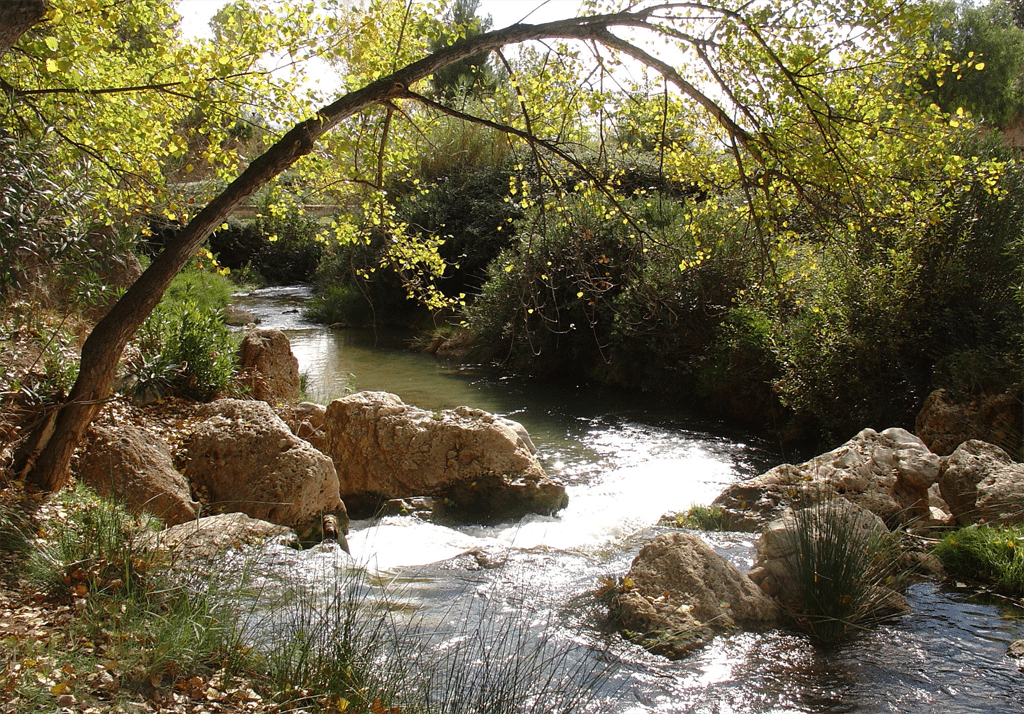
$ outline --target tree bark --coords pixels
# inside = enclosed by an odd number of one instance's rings
[[[295,126],[260,157],[254,160],[223,192],[211,201],[174,239],[93,330],[83,346],[79,376],[67,400],[35,431],[30,447],[24,450],[15,468],[38,488],[53,491],[64,487],[68,481],[70,460],[82,436],[108,397],[120,357],[128,341],[158,303],[171,282],[213,230],[224,222],[239,204],[314,148],[315,142],[342,121],[366,109],[405,96],[409,86],[444,67],[474,55],[531,40],[569,39],[606,43],[610,27],[649,27],[650,11],[642,10],[571,19],[538,25],[519,24],[470,38],[435,52],[320,109],[314,117]]]
[[[19,40],[22,35],[43,18],[47,9],[45,0],[0,0],[0,59],[2,59],[9,49]]]

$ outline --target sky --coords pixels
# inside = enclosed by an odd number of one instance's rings
[[[551,21],[573,17],[581,4],[581,0],[481,0],[478,14],[483,16],[490,15],[493,20],[492,29],[500,29],[520,21],[535,23]],[[178,10],[182,17],[182,28],[186,34],[194,36],[209,36],[208,25],[209,18],[228,0],[178,0]]]

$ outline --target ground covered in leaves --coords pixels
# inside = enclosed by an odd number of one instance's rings
[[[0,550],[0,712],[7,714],[26,712],[156,712],[181,713],[234,712],[271,713],[285,710],[260,691],[260,684],[236,673],[228,677],[224,671],[201,666],[198,671],[148,675],[143,671],[125,671],[138,665],[119,661],[125,644],[112,641],[127,634],[112,622],[109,629],[95,619],[94,596],[87,573],[72,571],[67,574],[67,592],[58,596],[41,588],[26,573],[31,550],[60,527],[65,515],[61,504],[55,499],[26,493],[18,484],[0,490],[4,534]],[[28,537],[20,543],[12,532],[15,527]]]

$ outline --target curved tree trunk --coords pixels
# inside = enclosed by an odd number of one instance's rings
[[[43,18],[47,9],[45,0],[0,0],[0,60],[24,33]]]
[[[83,346],[79,375],[68,399],[39,426],[18,458],[17,470],[38,488],[53,491],[64,487],[68,481],[70,460],[86,429],[109,395],[119,360],[126,345],[160,300],[173,279],[213,231],[249,196],[312,150],[318,139],[345,119],[372,106],[405,96],[408,86],[459,60],[512,44],[541,39],[603,40],[610,26],[645,26],[649,14],[644,11],[572,19],[539,25],[520,24],[458,42],[343,97],[318,111],[315,117],[297,125],[257,159],[182,230],[96,326]]]

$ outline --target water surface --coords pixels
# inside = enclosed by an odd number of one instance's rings
[[[1024,675],[1005,653],[1011,641],[1024,638],[1024,624],[997,604],[983,603],[970,593],[929,582],[916,583],[906,592],[913,613],[833,647],[815,646],[802,635],[782,630],[720,638],[685,660],[671,663],[627,642],[609,628],[601,589],[626,573],[639,548],[659,531],[659,516],[711,501],[727,484],[758,474],[787,459],[785,454],[757,436],[638,395],[610,391],[583,384],[554,384],[501,375],[484,367],[464,367],[405,349],[405,335],[372,330],[333,330],[303,322],[297,310],[306,293],[296,288],[261,290],[242,305],[288,334],[312,399],[324,402],[353,390],[386,390],[425,410],[468,405],[517,419],[527,427],[549,474],[566,482],[570,505],[555,517],[531,516],[507,525],[449,528],[404,516],[354,523],[349,539],[354,561],[369,568],[397,599],[451,643],[482,626],[507,638],[502,622],[523,620],[577,658],[603,668],[597,695],[609,711],[626,713],[897,712],[1024,712]],[[299,553],[281,551],[275,556],[286,577],[298,578],[342,557],[327,547]],[[702,534],[703,538],[741,569],[750,568],[754,542],[749,534]]]

